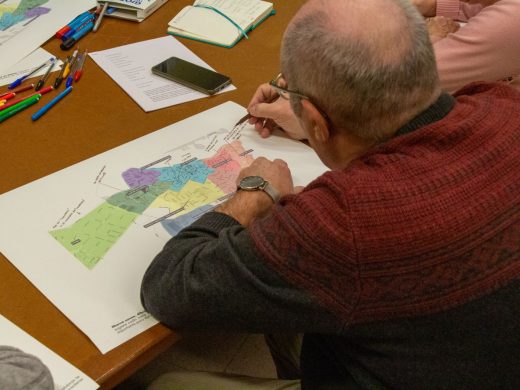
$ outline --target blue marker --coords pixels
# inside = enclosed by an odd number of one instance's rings
[[[71,25],[81,19],[90,14],[91,13],[87,11],[83,13],[74,18],[71,22],[68,23],[63,27],[56,33],[56,37],[62,39],[63,35],[67,32],[72,28]]]
[[[31,117],[33,121],[35,121],[45,114],[45,113],[61,100],[64,97],[72,91],[72,87],[68,87],[53,99],[34,114]]]
[[[73,47],[77,41],[78,41],[89,32],[94,28],[94,24],[91,20],[90,22],[77,31],[76,31],[74,35],[73,35],[65,41],[61,43],[60,48],[64,50],[67,50]]]
[[[87,15],[81,19],[74,22],[69,25],[70,29],[70,30],[63,34],[61,38],[63,42],[64,41],[73,36],[76,32],[80,30],[86,25],[90,22],[94,20],[94,15],[90,14]]]

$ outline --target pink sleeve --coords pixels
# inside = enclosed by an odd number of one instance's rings
[[[464,2],[457,0],[437,0],[436,11],[436,16],[443,16],[448,17],[452,19],[464,22],[478,13],[483,9],[482,5],[477,4],[471,5]]]
[[[472,81],[496,81],[520,74],[520,0],[501,0],[493,5],[486,7],[458,31],[437,42],[434,47],[441,84],[444,90],[452,92]]]

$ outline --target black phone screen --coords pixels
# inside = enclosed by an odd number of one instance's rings
[[[193,88],[203,92],[212,94],[230,83],[231,79],[227,76],[221,74],[176,57],[172,57],[151,68],[152,72]]]

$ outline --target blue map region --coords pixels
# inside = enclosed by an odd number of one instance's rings
[[[191,162],[182,164],[176,164],[171,167],[163,168],[152,168],[149,170],[159,171],[161,175],[156,179],[160,182],[172,182],[171,189],[178,192],[184,187],[189,180],[203,184],[207,179],[208,176],[214,172],[214,169],[209,168],[202,160],[195,160]]]
[[[204,205],[174,219],[168,219],[161,222],[163,227],[171,236],[175,236],[184,228],[190,225],[199,218],[203,214],[211,210],[212,206],[208,205]]]

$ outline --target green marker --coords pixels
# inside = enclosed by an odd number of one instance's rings
[[[30,106],[38,102],[41,96],[40,94],[31,97],[9,108],[4,111],[0,112],[0,122],[2,122],[7,119]]]
[[[35,100],[33,99],[39,100],[39,98],[43,95],[39,94],[35,94],[27,98],[8,108],[2,111],[0,111],[0,117],[5,114],[6,114],[11,111],[16,109],[21,106],[24,106],[25,103],[31,100]]]

